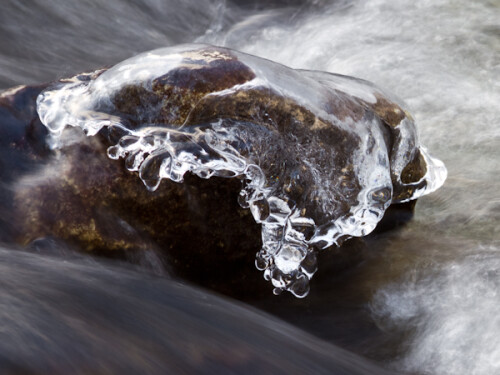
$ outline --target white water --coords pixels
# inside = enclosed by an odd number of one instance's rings
[[[498,335],[500,327],[500,261],[497,248],[482,249],[458,261],[453,261],[441,266],[434,266],[429,269],[417,271],[401,283],[394,283],[378,291],[372,307],[375,316],[379,321],[380,326],[389,331],[400,330],[408,330],[410,338],[406,355],[396,362],[396,366],[410,372],[420,372],[428,374],[497,374],[500,370],[500,336]]]

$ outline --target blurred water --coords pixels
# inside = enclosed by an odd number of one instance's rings
[[[410,337],[407,343],[407,353],[397,361],[397,367],[413,372],[444,374],[481,374],[496,373],[500,367],[500,340],[498,336],[500,325],[500,260],[498,256],[498,248],[484,248],[475,253],[443,265],[433,265],[424,269],[412,270],[412,277],[406,277],[403,283],[394,283],[378,291],[375,297],[373,307],[374,315],[379,319],[378,323],[387,330],[407,330]]]
[[[0,367],[2,374],[221,374],[229,373],[250,374],[278,374],[301,373],[352,375],[392,374],[362,358],[325,342],[263,313],[204,291],[163,278],[146,275],[122,264],[111,264],[76,256],[64,259],[59,257],[25,253],[11,249],[0,248],[0,268],[2,276],[0,283],[0,316],[1,320]]]
[[[442,189],[418,202],[414,220],[403,229],[378,237],[360,251],[362,260],[349,274],[322,276],[319,268],[316,289],[306,301],[262,300],[254,303],[318,335],[404,371],[426,374],[491,374],[499,372],[500,323],[498,317],[500,274],[500,109],[500,2],[493,0],[468,1],[458,0],[389,1],[385,0],[351,1],[281,1],[265,2],[208,0],[204,2],[164,0],[110,1],[91,0],[76,2],[57,0],[20,2],[5,0],[0,13],[0,89],[19,84],[42,82],[115,63],[138,52],[181,42],[198,41],[228,46],[274,60],[296,68],[318,69],[365,78],[395,93],[408,104],[420,129],[422,141],[433,154],[445,162],[450,176]]]

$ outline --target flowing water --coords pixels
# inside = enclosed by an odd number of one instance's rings
[[[500,4],[497,0],[468,2],[463,0],[411,1],[407,0],[327,1],[180,1],[167,0],[66,2],[61,0],[39,1],[27,2],[5,1],[0,12],[0,88],[45,82],[113,64],[146,50],[188,42],[209,43],[228,47],[276,61],[295,68],[322,70],[359,77],[373,82],[403,99],[416,121],[422,143],[448,168],[448,179],[442,188],[418,201],[414,219],[402,228],[373,236],[361,244],[354,243],[346,248],[356,260],[345,260],[342,250],[320,255],[320,266],[308,297],[299,301],[281,295],[243,300],[270,312],[327,341],[377,361],[383,366],[401,372],[423,374],[494,374],[500,372],[500,203],[499,195],[500,185],[500,82]],[[12,321],[19,315],[19,327],[29,326],[28,306],[2,299],[2,312]],[[19,291],[34,287],[14,271],[2,277],[2,285],[17,285]],[[37,345],[38,339],[2,330],[6,340],[19,340],[16,345]],[[28,266],[7,253],[2,254],[4,267],[9,261],[21,276]],[[2,350],[2,356],[15,363],[13,345]],[[64,280],[45,280],[55,291],[64,288]],[[50,273],[65,263],[53,261],[44,271]],[[75,260],[77,269],[84,273],[88,266],[86,261]],[[255,322],[265,318],[243,315],[242,320]],[[155,302],[147,300],[148,311],[154,314]],[[57,311],[57,302],[50,299],[44,302]],[[89,283],[87,294],[102,287]],[[125,306],[119,314],[135,314]],[[63,295],[63,302],[71,306],[73,300]],[[347,272],[339,265],[348,262]],[[94,340],[104,339],[97,332]]]

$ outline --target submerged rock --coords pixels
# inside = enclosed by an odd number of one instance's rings
[[[330,73],[294,70],[273,62],[223,48],[201,45],[185,45],[141,54],[112,68],[62,81],[42,92],[38,98],[38,111],[41,121],[51,132],[50,143],[54,154],[44,168],[18,181],[16,201],[25,215],[24,242],[46,234],[78,242],[85,250],[158,248],[167,252],[173,262],[191,262],[211,257],[214,248],[220,247],[225,257],[244,259],[258,251],[256,265],[273,284],[276,293],[287,290],[300,297],[307,295],[309,280],[316,270],[316,250],[339,244],[348,237],[366,235],[374,229],[391,203],[403,203],[437,189],[445,180],[446,170],[441,162],[430,157],[419,144],[413,120],[402,106],[368,82]],[[185,248],[191,236],[198,252],[209,252],[207,257],[199,257]],[[260,224],[261,242],[256,233]],[[81,130],[90,136],[82,139]],[[138,172],[139,179],[129,172]]]

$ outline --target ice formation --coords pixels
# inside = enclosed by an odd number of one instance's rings
[[[250,209],[254,218],[262,227],[262,250],[257,254],[256,265],[273,284],[275,293],[287,290],[299,297],[307,296],[310,279],[317,269],[315,250],[338,244],[348,237],[366,235],[373,230],[390,204],[415,199],[440,187],[446,178],[446,170],[442,162],[429,156],[419,144],[413,120],[399,104],[367,81],[328,73],[294,70],[270,61],[223,48],[204,45],[185,45],[151,51],[129,59],[109,69],[59,82],[38,96],[37,108],[42,122],[50,129],[54,147],[64,147],[57,139],[66,126],[81,127],[88,136],[118,128],[122,135],[117,144],[108,149],[109,158],[124,159],[127,169],[137,172],[148,189],[155,190],[163,178],[181,183],[187,171],[204,179],[216,176],[242,179],[240,204]]]

